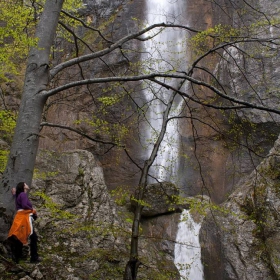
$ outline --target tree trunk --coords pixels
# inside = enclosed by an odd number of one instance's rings
[[[15,132],[11,147],[7,165],[1,180],[0,187],[0,193],[1,197],[0,204],[0,242],[6,238],[13,216],[15,207],[11,193],[11,188],[16,186],[18,182],[23,181],[31,185],[33,174],[39,141],[40,124],[43,110],[47,98],[43,95],[49,83],[49,63],[50,53],[57,27],[59,16],[62,6],[64,0],[47,0],[42,14],[36,30],[36,38],[38,38],[38,46],[31,49],[28,58],[23,91]]]
[[[163,119],[161,129],[158,137],[156,142],[153,147],[151,154],[148,160],[146,160],[143,168],[141,173],[141,177],[139,183],[139,190],[138,195],[136,198],[137,200],[134,212],[134,216],[131,237],[130,258],[126,265],[125,271],[124,275],[123,280],[136,280],[137,278],[138,269],[141,264],[139,260],[138,244],[139,242],[139,232],[141,216],[143,206],[141,202],[144,198],[145,193],[149,174],[149,170],[157,156],[158,150],[166,132],[167,126],[169,120],[168,116],[172,106],[176,93],[173,92],[168,103],[163,115]]]

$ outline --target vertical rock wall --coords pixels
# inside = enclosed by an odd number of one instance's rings
[[[195,195],[202,192],[212,197],[213,202],[221,203],[233,189],[235,184],[245,175],[249,173],[260,161],[260,157],[251,153],[245,148],[234,148],[234,145],[228,146],[219,134],[197,122],[193,124],[186,120],[180,122],[181,153],[184,155],[181,159],[178,176],[185,195]],[[109,189],[114,189],[119,186],[136,186],[139,179],[139,171],[121,150],[114,149],[107,153],[108,148],[84,139],[79,136],[64,130],[53,128],[44,128],[39,147],[61,151],[76,148],[86,149],[98,155],[104,169],[105,179]],[[113,21],[108,27],[105,34],[110,40],[115,40],[138,29],[138,25],[144,19],[145,1],[88,1],[84,12],[92,23],[97,24],[112,17]],[[220,0],[213,2],[203,0],[195,1],[187,0],[187,16],[190,27],[200,30],[203,30],[218,24],[239,25],[242,18],[236,15],[235,8],[250,8],[242,1],[238,2]],[[104,89],[100,86],[90,86],[90,94],[84,95],[81,89],[69,97],[67,103],[58,101],[57,105],[51,106],[47,114],[48,121],[69,125],[90,116],[91,112],[97,112],[96,99],[100,97]],[[254,130],[248,127],[243,127],[243,135],[238,135],[240,143],[246,145],[249,139],[251,149],[258,149],[260,155],[265,155],[274,142],[280,129],[278,125],[273,124],[275,117],[271,118],[269,115],[251,110],[243,113],[247,115],[240,115],[234,120],[238,123],[248,119],[256,126]],[[237,72],[235,68],[227,69],[218,61],[204,62],[206,67],[211,67],[222,74],[225,89],[230,88],[240,93],[247,87],[245,82]],[[87,75],[103,76],[108,70],[107,65],[117,72],[127,69],[127,61],[117,53],[110,57],[105,57],[107,66],[99,62],[89,65]],[[233,127],[225,123],[225,116],[214,110],[205,110],[196,105],[192,104],[196,111],[193,116],[198,117],[211,124],[217,123],[222,129],[230,131]],[[143,159],[143,149],[138,141],[135,128],[126,138],[125,144],[130,152],[141,166]],[[136,109],[130,100],[126,99],[118,106],[114,106],[105,117],[107,121],[112,122],[119,118],[122,112]],[[267,59],[265,63],[268,75],[275,77],[273,81],[277,82],[277,67],[277,56],[271,60]],[[263,89],[263,96],[267,105],[276,104],[275,99],[271,98],[271,91]],[[141,94],[141,87],[134,83],[130,89],[134,91],[135,96]],[[255,73],[256,69],[254,64],[248,64],[248,71]],[[135,53],[130,57],[132,61],[139,59],[140,54]],[[259,137],[259,131],[265,131],[265,136],[271,133],[271,137]],[[265,11],[272,11],[275,4],[265,6]],[[91,131],[88,126],[76,126],[82,130]],[[248,13],[246,20],[252,19],[252,15]],[[212,96],[209,92],[204,91],[204,95]],[[248,100],[252,100],[250,93],[248,90]],[[259,2],[260,7],[264,9],[263,3]],[[198,132],[194,140],[194,131]],[[142,47],[134,45],[136,49]],[[72,79],[70,73],[68,78]],[[120,87],[116,92],[121,91]]]
[[[222,113],[216,110],[204,108],[194,104],[192,116],[202,120],[210,125],[223,129],[222,135],[198,122],[192,122],[185,121],[181,122],[182,152],[188,160],[182,159],[180,166],[180,175],[183,179],[183,190],[189,195],[194,195],[202,191],[211,197],[214,202],[219,203],[223,202],[232,191],[238,181],[251,172],[261,161],[271,148],[279,133],[279,116],[255,110],[244,110],[235,115],[231,112]],[[244,52],[249,54],[246,58],[242,53],[243,47],[241,43],[239,52],[233,48],[228,48],[224,54],[228,53],[227,60],[231,66],[227,67],[218,59],[211,61],[204,60],[201,65],[212,71],[220,77],[224,88],[229,90],[236,97],[246,101],[269,106],[278,106],[277,90],[278,86],[278,53],[252,52],[256,48],[255,44],[248,45]],[[220,24],[227,25],[237,28],[247,24],[248,26],[254,22],[265,20],[265,14],[272,16],[277,10],[278,1],[267,3],[260,1],[254,1],[249,4],[244,1],[220,1],[188,1],[188,6],[190,25],[198,28],[205,29]],[[202,94],[210,99],[214,96],[206,90],[201,90]],[[206,75],[201,72],[196,72],[195,76]],[[272,27],[274,36],[277,32]],[[254,59],[249,58],[250,54],[256,58]],[[196,94],[200,94],[199,87]],[[234,129],[239,126],[240,131]],[[242,144],[238,148],[237,143]],[[247,77],[243,76],[242,70]],[[271,36],[268,32],[267,36]]]
[[[237,189],[221,207],[221,211],[214,211],[207,216],[203,223],[200,235],[205,274],[205,279],[209,280],[220,279],[227,280],[250,279],[258,280],[265,279],[279,279],[280,275],[279,260],[280,256],[279,251],[279,221],[280,217],[279,182],[279,158],[280,140],[278,139],[267,157],[257,168],[253,173],[244,179],[244,182],[237,185]]]
[[[224,162],[226,166],[230,162],[237,172],[236,180],[231,183],[232,187],[237,189],[222,206],[221,212],[215,211],[208,215],[203,224],[201,234],[202,253],[206,280],[223,279],[279,279],[279,251],[270,244],[277,244],[279,227],[278,222],[279,218],[278,213],[279,209],[278,192],[278,168],[279,140],[277,140],[273,149],[269,152],[267,151],[279,134],[279,116],[272,114],[255,110],[241,110],[235,118],[235,123],[247,122],[248,126],[243,131],[243,135],[240,139],[241,143],[249,144],[259,155],[253,154],[243,149],[232,151]],[[251,54],[255,59],[244,58],[242,52],[230,47],[227,53],[233,67],[225,68],[223,63],[219,63],[217,69],[222,78],[224,86],[232,90],[233,96],[272,107],[278,107],[279,99],[275,90],[279,85],[279,53],[272,49],[261,52],[255,44],[248,45],[246,49],[241,43],[239,49]],[[239,1],[234,4],[239,5],[245,11],[241,17],[235,11],[232,15],[232,25],[238,27],[245,22],[248,26],[261,20],[265,14],[268,18],[273,17],[278,10],[280,1],[253,1],[249,3],[256,8],[252,11],[246,2]],[[277,36],[276,30],[272,27],[261,30],[264,36]],[[247,174],[257,165],[257,171],[248,176]],[[247,80],[241,74],[240,69],[245,69]],[[266,158],[264,161],[259,154]],[[250,86],[254,86],[255,92]],[[233,157],[229,162],[229,156]]]

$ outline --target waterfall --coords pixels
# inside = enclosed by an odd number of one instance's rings
[[[144,55],[142,56],[143,66],[145,70],[149,69],[153,72],[165,73],[174,70],[185,71],[187,53],[186,46],[186,31],[177,29],[170,29],[161,30],[160,28],[149,32],[148,36],[158,35],[144,43]],[[178,121],[174,119],[168,122],[167,130],[156,159],[150,171],[151,174],[160,181],[170,181],[175,182],[178,178],[178,146]],[[146,100],[149,104],[148,114],[149,126],[144,137],[146,140],[147,154],[149,155],[161,128],[163,112],[165,111],[167,102],[169,102],[173,92],[158,85],[146,83],[145,94]],[[181,9],[185,2],[184,0],[173,1],[167,0],[146,0],[147,10],[146,19],[149,24],[166,22],[171,23],[182,23],[185,17],[184,10]],[[171,117],[179,114],[181,108],[180,103],[181,100],[178,98],[174,100],[169,117]],[[180,81],[174,79],[167,82],[176,88],[178,88]]]
[[[175,257],[174,262],[180,273],[181,279],[198,280],[204,280],[203,268],[200,256],[201,256],[201,250],[199,240],[199,231],[201,227],[200,223],[196,223],[193,219],[188,210],[184,210],[182,213],[180,222],[178,226],[178,231],[175,246]]]
[[[186,71],[188,53],[186,41],[188,37],[186,31],[171,28],[163,30],[159,29],[154,31],[150,31],[149,36],[157,34],[153,39],[145,42],[142,58],[143,65],[143,69],[153,72],[159,72],[163,73],[174,70],[181,71]],[[200,259],[200,246],[198,236],[200,225],[194,222],[188,211],[185,210],[181,216],[181,222],[179,223],[175,249],[175,263],[179,271],[182,279],[199,280],[203,280],[203,268]],[[179,152],[179,141],[178,122],[176,118],[168,123],[165,136],[160,146],[159,152],[150,172],[158,181],[171,181],[180,187],[178,170]],[[146,83],[144,91],[146,101],[149,105],[147,110],[148,127],[145,127],[145,134],[144,136],[147,155],[149,155],[161,128],[163,115],[172,94],[173,93],[158,85]],[[146,9],[147,7],[146,19],[149,25],[162,22],[169,23],[186,24],[186,0],[146,0]],[[168,117],[177,116],[180,114],[182,100],[178,97],[174,102]],[[181,81],[173,80],[167,82],[177,89]],[[150,183],[155,182],[150,179]]]

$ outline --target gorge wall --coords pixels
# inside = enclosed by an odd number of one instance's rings
[[[279,149],[279,138],[275,143],[274,147],[268,153],[268,149],[279,134],[279,116],[256,110],[241,110],[237,117],[242,121],[252,122],[257,129],[244,131],[243,137],[251,142],[257,153],[253,154],[241,150],[241,154],[235,152],[231,153],[232,162],[241,174],[233,185],[235,190],[221,206],[220,210],[209,213],[203,223],[200,237],[202,248],[202,258],[205,264],[204,270],[206,279],[279,279],[279,252],[277,248],[279,225],[278,163]],[[262,104],[275,108],[280,103],[277,94],[277,88],[279,88],[279,55],[277,51],[271,56],[267,53],[259,51],[251,55],[258,57],[259,61],[246,61],[247,82],[240,74],[240,67],[245,64],[243,55],[238,51],[230,48],[228,58],[235,62],[230,69],[225,69],[222,64],[218,64],[218,70],[224,78],[224,86],[234,89],[234,96],[248,100],[262,100]],[[248,26],[256,21],[254,16],[262,11],[273,17],[278,11],[279,1],[270,2],[258,1],[252,1],[256,8],[255,13],[244,13],[243,17],[239,18],[233,13],[233,26],[240,26],[240,20],[244,20]],[[273,27],[262,31],[267,36],[277,36],[275,31]],[[250,52],[249,48],[255,48],[254,43],[243,50]],[[258,158],[257,152],[262,150],[261,154],[265,159]],[[250,85],[254,85],[254,89],[258,92],[258,97],[254,93]],[[257,166],[256,170],[249,175],[253,165]],[[264,80],[262,72],[270,78]],[[268,137],[268,132],[273,137]]]
[[[210,280],[219,279],[227,280],[240,279],[279,279],[279,260],[280,256],[279,245],[280,196],[279,195],[279,163],[280,139],[278,139],[275,144],[274,148],[270,151],[267,158],[258,166],[256,171],[247,176],[243,183],[238,184],[236,189],[222,206],[221,211],[217,210],[207,216],[203,223],[200,238],[202,246],[202,251],[203,261],[208,264],[204,267],[206,278]]]
[[[226,144],[219,134],[197,122],[191,123],[186,120],[180,122],[180,129],[181,153],[178,177],[185,195],[195,195],[202,192],[211,197],[214,202],[221,203],[233,189],[235,184],[245,175],[249,173],[261,160],[260,156],[264,156],[272,146],[280,130],[275,121],[275,116],[256,113],[252,109],[243,119],[249,119],[254,126],[254,130],[249,126],[242,128],[244,134],[239,133],[238,140],[246,148],[240,148]],[[139,170],[133,165],[122,151],[113,149],[107,154],[107,149],[96,143],[90,142],[70,132],[55,128],[43,128],[40,144],[40,148],[60,151],[79,148],[88,150],[97,155],[103,166],[106,183],[110,190],[120,186],[131,187],[137,186],[139,178]],[[86,12],[93,22],[106,18],[114,17],[114,25],[108,24],[107,35],[114,40],[132,32],[138,29],[139,22],[144,21],[145,1],[102,1],[97,3],[89,1]],[[241,19],[235,15],[234,9],[241,5],[249,9],[242,1],[237,3],[222,0],[211,2],[202,0],[194,2],[190,0],[186,2],[187,17],[190,26],[196,29],[201,30],[221,23],[236,26]],[[95,86],[90,89],[94,98],[89,95],[76,94],[74,98],[68,98],[68,103],[59,101],[54,105],[54,99],[49,100],[51,105],[46,113],[46,119],[51,123],[59,123],[65,125],[70,125],[87,117],[97,111],[96,100],[103,90],[102,86]],[[217,120],[220,126],[229,131],[237,124],[243,123],[240,115],[233,119],[233,123],[229,125],[224,115],[214,110],[205,110],[193,104],[196,110],[193,114],[194,118],[198,117],[213,125]],[[217,60],[215,64],[204,61],[205,66],[214,68],[218,65],[218,70],[224,78],[224,86],[229,87],[238,84],[239,89],[247,87],[246,81],[236,74],[228,73]],[[145,160],[143,150],[137,139],[136,127],[126,137],[125,144],[127,148],[134,156],[136,162],[141,163]],[[105,119],[109,122],[120,117],[120,114],[129,108],[135,111],[135,106],[127,98],[125,102],[111,108]],[[114,68],[117,72],[128,68],[127,63],[123,57],[116,54],[105,58],[109,66]],[[94,65],[89,65],[90,73],[101,76],[109,70],[102,63],[98,62]],[[134,83],[131,87],[136,95],[143,95],[141,86]],[[272,64],[268,59],[266,67],[271,74],[275,70],[276,58],[272,58],[275,60]],[[139,53],[134,53],[129,56],[131,61],[139,59]],[[275,100],[265,97],[266,105],[276,104]],[[257,149],[260,157],[247,151],[246,144],[252,151]],[[271,134],[271,137],[260,137],[259,131],[265,131],[266,136]],[[81,129],[87,131],[92,128],[80,125]],[[211,98],[211,94],[207,90],[203,92]],[[208,175],[201,179],[201,173]],[[266,7],[266,12],[274,7]],[[198,132],[194,138],[193,130]],[[236,72],[233,65],[231,72]],[[248,93],[248,101],[252,98]],[[252,73],[257,70],[252,68]],[[141,44],[137,48],[141,48]]]

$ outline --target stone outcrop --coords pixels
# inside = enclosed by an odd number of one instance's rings
[[[132,215],[123,207],[116,205],[108,191],[104,179],[103,170],[98,161],[90,152],[82,150],[74,150],[60,154],[56,152],[45,151],[41,150],[38,155],[34,178],[29,196],[38,213],[38,218],[34,225],[39,236],[39,253],[44,261],[37,266],[23,262],[18,266],[14,267],[0,261],[0,278],[8,272],[15,278],[4,278],[8,279],[40,279],[55,280],[66,279],[71,280],[94,279],[122,279],[125,265],[129,257],[129,250]],[[171,279],[178,280],[177,271],[173,262],[173,255],[172,244],[167,246],[166,241],[176,234],[176,228],[170,224],[176,220],[176,214],[174,218],[169,219],[169,230],[162,226],[162,222],[153,221],[145,222],[139,243],[139,253],[140,259],[143,263],[139,270],[139,279],[160,279],[161,275],[169,275]],[[0,253],[5,255],[5,247],[0,247]],[[145,228],[151,228],[151,224],[157,235]],[[161,228],[160,232],[155,228]]]
[[[166,257],[170,262],[174,263],[174,250],[177,231],[177,225],[179,221],[182,208],[178,203],[179,189],[173,184],[169,182],[165,182],[161,183],[149,184],[146,189],[142,203],[143,205],[141,226],[143,229],[145,236],[153,241],[154,246],[155,246],[165,253]],[[132,198],[128,206],[129,211],[133,211],[136,201]]]
[[[279,279],[280,275],[280,265],[279,261],[280,257],[279,247],[280,225],[280,197],[279,193],[280,179],[280,137],[276,142],[274,147],[263,162],[257,168],[257,170],[243,180],[235,191],[221,207],[221,211],[215,211],[208,215],[203,224],[200,236],[202,247],[202,252],[205,272],[207,280],[221,279],[226,280],[251,279],[258,280],[267,279],[265,280]]]

